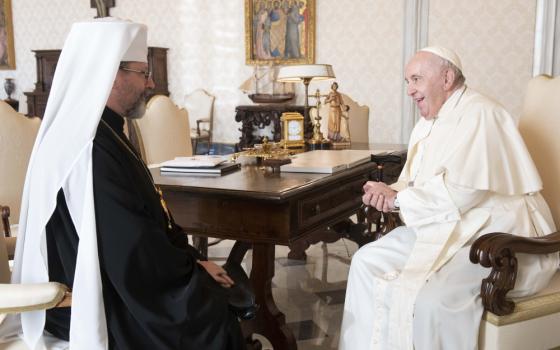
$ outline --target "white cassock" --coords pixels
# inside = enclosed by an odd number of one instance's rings
[[[401,215],[406,225],[391,232],[380,240],[362,247],[353,257],[349,274],[339,350],[404,349],[428,350],[445,349],[477,349],[479,323],[483,310],[479,294],[481,281],[490,270],[471,263],[468,257],[471,243],[484,233],[503,232],[530,237],[540,236],[556,231],[548,206],[541,195],[542,183],[530,156],[510,115],[495,102],[466,87],[456,90],[443,105],[437,118],[430,120],[421,119],[413,129],[408,151],[408,158],[398,182],[392,186],[398,193]],[[517,283],[510,296],[530,295],[545,287],[559,265],[558,253],[539,257],[520,254]]]

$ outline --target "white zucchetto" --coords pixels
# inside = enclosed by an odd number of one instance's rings
[[[438,46],[429,46],[431,47],[426,47],[420,50],[420,51],[425,52],[429,52],[438,56],[450,62],[454,65],[462,72],[462,66],[461,61],[458,55],[453,51],[447,48]]]

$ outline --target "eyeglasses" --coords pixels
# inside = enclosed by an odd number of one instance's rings
[[[120,66],[119,69],[130,72],[133,72],[143,74],[146,81],[148,81],[150,78],[152,74],[153,73],[149,70],[143,71],[145,70],[139,70],[126,67]]]

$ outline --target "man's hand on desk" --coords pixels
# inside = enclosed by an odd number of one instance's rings
[[[232,287],[234,285],[234,281],[230,278],[225,270],[220,266],[212,262],[208,261],[197,261],[213,278],[217,282],[223,287],[228,288]]]
[[[374,207],[379,211],[388,212],[395,208],[395,200],[397,195],[397,191],[395,191],[383,182],[368,181],[363,187],[364,193],[362,200],[364,204]]]

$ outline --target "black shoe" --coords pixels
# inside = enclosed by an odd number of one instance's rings
[[[228,302],[230,308],[239,319],[244,320],[249,320],[254,318],[259,307],[255,301],[255,295],[251,287],[249,279],[247,275],[240,265],[233,263],[227,263],[222,266],[235,283],[232,287],[228,289]]]

